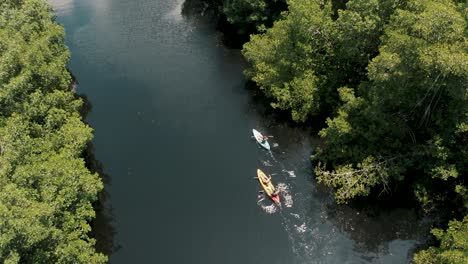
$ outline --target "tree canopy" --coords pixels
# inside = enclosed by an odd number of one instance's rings
[[[466,138],[467,114],[468,48],[464,33],[466,22],[451,1],[408,1],[404,9],[398,9],[385,28],[378,54],[368,65],[368,80],[363,80],[356,89],[342,88],[338,89],[343,103],[338,109],[336,116],[327,120],[328,127],[321,131],[320,135],[327,140],[327,149],[316,154],[316,161],[321,162],[316,171],[319,180],[337,188],[337,201],[344,201],[357,195],[366,195],[375,186],[385,187],[389,181],[403,181],[407,176],[409,181],[414,183],[416,196],[426,208],[430,208],[438,198],[449,194],[436,194],[441,190],[452,193],[464,182],[458,176],[467,174],[466,151]],[[330,163],[334,171],[327,171],[325,163]],[[433,192],[432,197],[428,197],[426,192]],[[335,177],[342,172],[345,177]]]
[[[271,26],[272,22],[278,18],[280,14],[286,7],[286,0],[222,0],[222,11],[229,22],[237,27],[239,34],[249,34],[255,32],[262,31]]]
[[[43,0],[0,0],[0,261],[7,263],[105,263],[108,258],[94,250],[95,240],[89,237],[90,227],[89,222],[95,215],[92,205],[103,186],[99,176],[90,172],[86,167],[82,155],[87,143],[92,137],[92,129],[84,123],[79,113],[82,103],[70,88],[71,78],[66,66],[70,54],[64,43],[64,29],[55,22],[50,8]]]
[[[468,263],[468,215],[461,221],[451,220],[446,231],[439,229],[433,229],[432,234],[439,240],[440,246],[438,247],[430,247],[429,249],[423,250],[415,254],[414,259],[414,264],[426,264],[439,263],[443,264],[448,263]]]
[[[367,1],[357,0],[348,2],[346,10],[338,10],[338,19],[333,19],[334,9],[332,3],[327,1],[303,0],[290,0],[289,5],[289,11],[284,13],[283,18],[275,22],[273,27],[263,34],[251,36],[251,40],[244,45],[243,53],[251,66],[246,71],[246,75],[253,80],[272,102],[272,107],[290,111],[294,121],[303,121],[311,115],[333,111],[339,104],[338,88],[346,86],[357,86],[366,76],[366,69],[369,59],[373,58],[378,52],[379,38],[383,32],[383,27],[396,7],[400,6],[398,0],[391,0],[382,2],[377,0]]]

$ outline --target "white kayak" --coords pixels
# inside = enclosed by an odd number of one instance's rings
[[[269,145],[268,141],[263,139],[263,135],[258,131],[254,129],[252,129],[253,134],[257,142],[264,148],[268,150],[270,150],[270,145]]]

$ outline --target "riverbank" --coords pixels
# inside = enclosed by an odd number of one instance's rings
[[[66,66],[69,58],[69,51],[64,42],[64,28],[56,23],[49,6],[43,0],[5,1],[0,12],[0,44],[3,48],[0,52],[0,57],[2,73],[0,77],[0,146],[0,183],[0,225],[2,229],[0,233],[0,261],[11,263],[107,263],[107,257],[95,251],[95,240],[88,235],[91,229],[89,224],[96,214],[92,206],[97,199],[97,195],[103,187],[98,175],[90,172],[82,157],[87,143],[92,139],[92,129],[83,122],[80,113],[83,101],[73,92],[73,80]]]

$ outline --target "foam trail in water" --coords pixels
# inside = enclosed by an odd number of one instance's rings
[[[293,203],[292,195],[288,186],[284,183],[278,183],[277,188],[281,195],[284,199],[284,205],[287,207],[292,207]]]
[[[295,225],[293,226],[295,227],[297,232],[299,233],[303,233],[307,231],[307,228],[305,223],[303,223],[303,224],[299,226]]]
[[[294,178],[296,177],[295,172],[293,170],[289,171],[285,169],[282,170],[282,171],[287,173],[289,176],[289,177]]]
[[[277,161],[273,154],[271,150],[269,150],[269,153],[271,157],[274,162],[279,163],[278,160]]]
[[[300,217],[300,215],[299,214],[291,213],[289,214],[293,216],[297,219],[301,218]]]
[[[268,206],[261,205],[262,208],[266,213],[271,214],[275,213],[277,210],[277,208],[274,203]]]
[[[259,200],[257,203],[262,209],[264,211],[269,214],[272,214],[276,212],[277,210],[277,208],[274,203],[273,203],[269,205],[266,205],[262,202],[265,201],[266,201],[265,196],[266,195],[261,194],[258,196]]]

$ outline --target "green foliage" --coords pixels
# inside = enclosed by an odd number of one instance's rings
[[[0,0],[0,211],[0,261],[7,263],[105,263],[108,258],[94,250],[95,240],[88,237],[90,230],[89,222],[95,215],[92,205],[103,186],[98,175],[90,173],[81,156],[87,143],[92,137],[92,129],[83,122],[78,112],[83,102],[76,98],[69,86],[71,78],[66,68],[69,53],[65,45],[63,28],[54,22],[49,6],[40,0],[20,0],[16,1]]]
[[[288,2],[289,6],[289,11],[269,29],[263,34],[251,36],[251,41],[244,45],[243,53],[250,64],[250,68],[246,70],[246,75],[255,82],[264,93],[273,101],[272,107],[290,111],[294,121],[303,121],[311,115],[329,111],[339,104],[337,89],[345,86],[352,87],[359,84],[361,80],[366,78],[366,69],[369,59],[376,55],[378,50],[379,38],[383,31],[383,27],[390,16],[398,5],[399,1],[386,1],[382,3],[376,0],[371,1],[357,0],[348,2],[346,10],[339,10],[337,20],[333,19],[333,9],[330,3],[313,0],[293,0]]]
[[[404,162],[397,150],[405,147],[400,143],[392,139],[388,133],[398,134],[402,130],[389,119],[385,120],[381,119],[366,107],[366,101],[354,95],[353,90],[349,88],[340,88],[339,93],[344,105],[339,108],[337,117],[327,119],[327,128],[320,131],[319,135],[327,140],[327,149],[318,149],[313,158],[319,162],[314,172],[319,181],[337,189],[336,198],[339,203],[345,203],[350,199],[356,196],[367,196],[373,187],[382,186],[385,192],[388,188],[389,179],[400,177],[401,170],[399,162]],[[362,122],[363,115],[369,117],[366,122]],[[369,148],[375,149],[370,153]],[[330,172],[329,167],[335,168]],[[382,148],[385,145],[389,147]]]
[[[333,28],[333,35],[335,55],[332,62],[334,73],[340,76],[336,88],[340,86],[348,85],[357,86],[365,77],[368,63],[378,52],[379,39],[383,32],[383,26],[387,23],[390,16],[399,5],[401,1],[395,0],[387,0],[385,1],[371,0],[366,1],[358,0],[348,1],[344,10],[338,10],[338,17],[334,23]]]
[[[223,12],[226,16],[227,20],[238,28],[240,34],[247,34],[259,31],[262,31],[271,26],[272,22],[278,18],[282,10],[283,12],[286,0],[223,0]]]
[[[295,121],[304,121],[310,113],[318,111],[320,106],[319,90],[321,86],[320,73],[324,71],[323,64],[325,59],[322,55],[326,56],[330,48],[328,25],[331,21],[330,7],[323,8],[315,1],[296,1],[289,1],[289,11],[282,20],[275,22],[274,26],[264,34],[251,36],[251,41],[244,45],[243,53],[252,66],[245,71],[246,75],[253,80],[266,95],[273,100],[272,107],[281,109],[290,110]]]
[[[466,216],[461,222],[456,220],[450,221],[449,225],[446,231],[439,229],[433,229],[432,233],[440,242],[440,247],[431,247],[427,250],[423,250],[415,254],[414,259],[414,264],[433,264],[431,263],[449,264],[468,263],[468,216]]]
[[[316,160],[327,164],[326,168],[342,169],[347,167],[349,173],[360,170],[368,157],[376,157],[381,164],[385,164],[384,171],[388,178],[374,175],[374,179],[364,183],[364,191],[354,192],[353,182],[333,177],[338,171],[329,171],[322,166],[317,175],[319,180],[337,188],[337,195],[344,192],[359,195],[364,195],[377,186],[384,188],[390,182],[405,180],[414,183],[416,197],[421,201],[424,208],[430,210],[438,203],[453,198],[456,204],[464,199],[457,193],[463,193],[463,179],[459,176],[467,174],[467,132],[465,128],[467,124],[467,109],[468,57],[467,52],[468,48],[464,32],[466,23],[462,16],[450,1],[422,1],[415,0],[407,2],[404,8],[398,9],[386,27],[379,50],[379,55],[372,60],[368,67],[368,81],[361,81],[358,91],[361,96],[354,99],[351,95],[337,111],[337,116],[327,121],[328,127],[319,133],[327,141],[327,148],[313,156]],[[374,165],[363,166],[369,170]]]
[[[324,167],[323,168],[319,162],[315,169],[315,174],[319,176],[318,178],[320,182],[333,187],[337,189],[335,196],[339,203],[346,203],[351,198],[357,196],[365,196],[369,194],[370,188],[378,184],[385,184],[388,180],[388,171],[386,167],[387,161],[377,161],[374,157],[370,156],[361,161],[363,163],[358,163],[355,168],[350,164],[341,165],[337,166],[333,172],[326,171]]]
[[[3,115],[7,115],[17,110],[18,106],[32,90],[39,88],[44,90],[59,89],[63,90],[67,89],[71,80],[70,76],[63,64],[69,57],[69,53],[63,42],[64,32],[61,26],[53,22],[49,6],[41,1],[18,1],[18,6],[10,1],[2,1],[0,21],[0,51],[2,55],[0,63],[0,82],[2,86],[0,93],[0,106]]]

